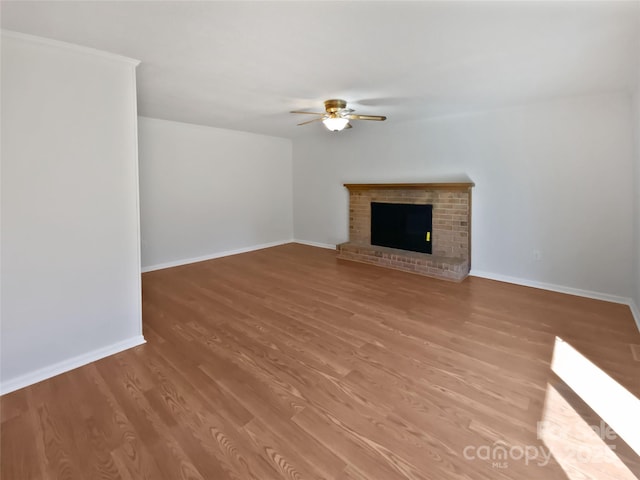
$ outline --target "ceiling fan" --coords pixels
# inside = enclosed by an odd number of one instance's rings
[[[304,125],[319,121],[322,121],[326,128],[331,131],[340,131],[347,128],[352,128],[349,120],[365,120],[382,121],[386,120],[386,116],[363,115],[353,114],[354,110],[347,108],[347,101],[339,99],[331,99],[324,102],[326,112],[321,113],[301,111],[292,111],[289,113],[300,114],[320,115],[320,117],[297,124]]]

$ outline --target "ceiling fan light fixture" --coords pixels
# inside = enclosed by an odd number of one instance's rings
[[[322,121],[325,127],[330,131],[341,131],[347,128],[352,128],[351,121],[352,120],[382,121],[386,120],[386,116],[374,115],[367,115],[355,114],[353,109],[347,108],[347,101],[340,99],[332,99],[324,101],[325,112],[293,111],[289,112],[296,114],[314,115],[317,118],[299,123],[298,125],[305,125],[316,122]]]
[[[337,117],[329,117],[322,120],[326,128],[331,131],[340,131],[344,129],[347,125],[349,121],[347,118]]]

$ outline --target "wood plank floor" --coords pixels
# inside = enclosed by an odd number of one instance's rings
[[[406,479],[638,479],[638,456],[618,438],[614,451],[607,447],[606,459],[570,457],[577,447],[599,444],[582,427],[599,424],[600,417],[550,369],[556,337],[560,337],[634,395],[640,398],[640,363],[634,359],[632,345],[640,345],[640,337],[628,307],[475,278],[457,284],[335,259],[333,251],[293,244],[150,273],[143,275],[144,334],[149,343],[1,397],[1,472],[3,480],[86,479],[156,480],[297,479],[383,480]],[[558,427],[539,440],[537,421]]]

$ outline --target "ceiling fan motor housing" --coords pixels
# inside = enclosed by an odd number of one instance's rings
[[[346,108],[347,103],[345,100],[339,99],[331,99],[324,102],[325,106],[325,110],[329,113],[336,113],[341,110],[345,108]]]

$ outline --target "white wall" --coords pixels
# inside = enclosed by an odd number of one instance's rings
[[[472,221],[472,270],[477,272],[625,297],[632,296],[632,266],[629,261],[633,251],[632,202],[633,196],[631,107],[628,94],[567,99],[516,108],[395,125],[392,118],[383,124],[356,123],[353,129],[336,135],[316,128],[294,141],[294,232],[297,239],[333,244],[348,241],[348,196],[342,182],[408,182],[437,180],[446,175],[466,174],[474,181]],[[534,260],[534,251],[540,251],[540,260]]]
[[[142,265],[145,270],[216,256],[224,252],[249,249],[268,244],[287,242],[292,239],[292,190],[291,141],[286,139],[183,123],[139,117],[140,182],[142,243]]]
[[[635,228],[634,237],[635,280],[634,285],[634,294],[635,308],[634,313],[640,329],[640,79],[633,98],[634,112],[635,147],[635,190],[634,213],[634,224]]]
[[[3,32],[1,49],[2,139],[2,251],[1,389],[4,393],[142,342],[141,333],[137,185],[135,68],[137,62],[79,47]]]

